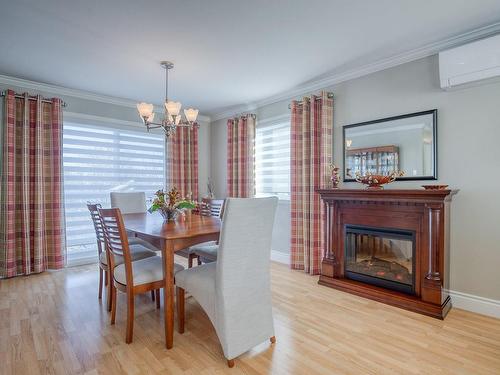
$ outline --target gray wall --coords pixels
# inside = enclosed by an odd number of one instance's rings
[[[438,109],[438,183],[445,183],[461,191],[454,199],[451,216],[451,290],[500,300],[500,200],[498,196],[500,181],[500,158],[497,153],[500,136],[500,82],[447,92],[439,89],[438,64],[437,55],[326,88],[335,94],[334,115],[334,162],[340,165],[342,161],[342,125],[436,108]],[[211,124],[211,142],[212,152],[211,171],[217,195],[223,197],[226,192],[226,133],[225,120],[220,120]],[[273,245],[275,250],[289,251],[290,220],[277,220]],[[288,113],[288,100],[260,108],[256,112],[260,120]],[[419,187],[422,182],[400,182],[392,184],[392,188]],[[289,206],[282,202],[278,214],[282,218],[289,214]],[[349,187],[358,186],[351,183]]]
[[[103,117],[107,119],[137,122],[137,128],[146,131],[138,116],[136,108],[127,107],[69,96],[63,96],[48,92],[40,91],[18,87],[10,86],[0,83],[0,91],[11,89],[18,93],[22,93],[27,92],[31,95],[38,94],[48,98],[55,97],[59,97],[65,101],[67,105],[64,109],[64,112],[69,113]],[[200,122],[199,141],[199,187],[200,195],[203,196],[207,194],[206,183],[209,177],[210,165],[210,124],[207,122]],[[3,126],[3,105],[0,105],[0,114],[2,121],[0,121],[1,126]],[[92,123],[91,119],[80,120],[83,123]],[[78,122],[79,120],[71,118],[72,122]],[[3,134],[3,128],[0,135]]]

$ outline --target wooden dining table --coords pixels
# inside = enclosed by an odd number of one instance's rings
[[[166,347],[169,349],[173,347],[174,315],[174,253],[193,245],[213,240],[218,240],[221,224],[221,220],[215,217],[205,216],[189,213],[173,222],[165,222],[160,214],[156,213],[135,213],[123,215],[125,229],[130,233],[157,246],[161,251],[163,262],[163,274],[165,279],[164,298],[164,310],[165,332]]]

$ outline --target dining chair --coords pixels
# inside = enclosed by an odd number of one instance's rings
[[[111,192],[110,194],[111,208],[120,208],[122,214],[139,213],[144,213],[147,211],[146,202],[146,197],[145,192]]]
[[[107,300],[107,307],[108,311],[111,311],[111,285],[110,281],[113,270],[109,266],[109,259],[105,244],[105,237],[103,225],[98,210],[101,208],[101,204],[97,203],[98,204],[87,203],[87,207],[89,211],[94,226],[97,243],[99,267],[99,291],[98,298],[102,300],[103,278],[103,272],[104,274],[104,285],[107,286],[107,292],[106,296]],[[129,244],[131,251],[131,257],[133,261],[149,257],[156,256],[156,251],[160,251],[157,248],[145,241],[139,238],[129,238]],[[115,263],[121,264],[124,260],[117,258]]]
[[[199,244],[198,244],[182,250],[176,253],[177,254],[188,258],[188,268],[192,268],[194,259],[196,259],[199,266],[203,260],[203,263],[207,263],[216,260],[216,249],[215,252],[215,257],[213,254],[209,254],[206,258],[202,257],[198,254],[198,251],[202,251],[206,249],[206,247],[210,248],[216,247],[216,241],[211,241]],[[223,199],[217,199],[203,198],[201,206],[199,212],[200,215],[204,216],[208,216],[221,218],[223,213],[224,201]]]
[[[216,331],[229,367],[234,367],[234,358],[269,338],[271,343],[275,342],[270,285],[270,257],[272,232],[278,199],[274,197],[269,198],[227,198],[225,205],[220,236],[219,252],[217,261],[181,271],[176,274],[178,322],[179,333],[184,333],[184,324],[185,292],[188,291],[198,302],[207,314]]]
[[[106,241],[107,248],[109,252],[110,267],[113,271],[112,273],[111,298],[112,302],[111,319],[111,324],[115,324],[117,304],[116,302],[117,290],[126,293],[127,299],[127,310],[126,343],[131,343],[133,335],[134,313],[134,299],[135,295],[152,291],[155,291],[157,308],[160,308],[160,299],[159,290],[165,286],[165,282],[163,270],[163,259],[159,256],[154,256],[138,260],[132,261],[131,251],[125,230],[121,213],[119,208],[103,209],[98,209],[103,225]],[[174,263],[174,275],[185,268],[181,265]],[[117,258],[123,260],[121,264],[117,264]]]
[[[218,245],[216,241],[211,241],[203,243],[190,247],[190,256],[194,259],[198,259],[198,266],[200,262],[206,263],[213,262],[217,260]],[[202,201],[202,205],[200,211],[200,215],[211,216],[222,218],[223,213],[224,209],[224,200],[218,199],[212,199],[204,198]]]

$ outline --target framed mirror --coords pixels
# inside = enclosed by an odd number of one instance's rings
[[[391,173],[400,171],[404,172],[404,176],[396,178],[399,180],[437,180],[437,109],[381,119],[343,126],[344,168],[344,182],[355,181],[356,173],[363,175],[368,174],[374,174],[387,175]]]

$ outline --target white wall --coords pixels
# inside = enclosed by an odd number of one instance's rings
[[[467,294],[500,300],[500,201],[498,197],[500,182],[500,158],[497,153],[500,136],[500,83],[494,83],[448,92],[439,89],[438,64],[437,55],[326,88],[334,93],[334,162],[341,166],[342,158],[342,126],[374,119],[438,108],[438,183],[445,183],[460,191],[454,199],[451,215],[451,270],[450,281],[452,290]],[[226,129],[224,120],[211,123],[212,175],[217,195],[223,197],[226,191]],[[282,220],[277,220],[273,248],[282,251],[289,251],[290,222],[284,219],[290,211],[284,202],[277,213]],[[289,101],[283,101],[260,108],[255,111],[261,120],[287,113]],[[422,182],[397,182],[390,187],[419,187]],[[356,187],[355,182],[348,187]]]

